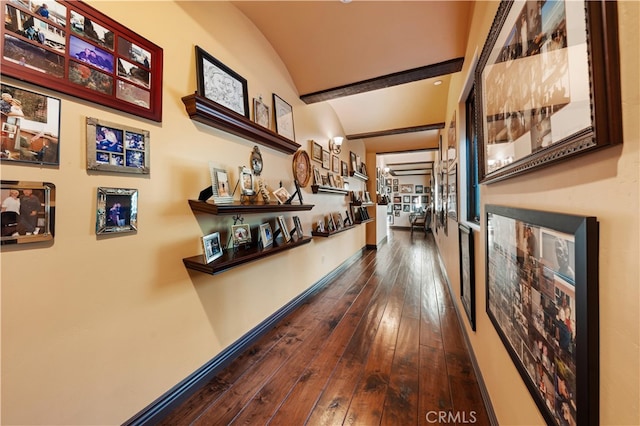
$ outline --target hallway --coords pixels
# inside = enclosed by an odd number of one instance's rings
[[[480,425],[490,424],[471,363],[451,296],[439,265],[437,249],[431,234],[415,233],[413,239],[407,230],[390,231],[388,242],[374,250],[368,250],[345,271],[267,333],[254,345],[166,418],[161,424],[224,425],[231,424],[262,425],[410,425],[472,423]]]

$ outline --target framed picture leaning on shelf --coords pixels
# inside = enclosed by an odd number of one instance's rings
[[[210,234],[203,237],[202,240],[204,251],[204,258],[206,263],[209,263],[223,255],[223,250],[222,245],[220,239],[220,232],[216,232]]]
[[[276,132],[277,133],[295,142],[295,136],[293,115],[292,106],[274,93],[272,95],[273,99],[274,113],[275,114]]]

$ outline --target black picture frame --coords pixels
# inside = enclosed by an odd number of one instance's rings
[[[249,102],[247,80],[200,47],[195,45],[196,59],[197,85],[197,94],[221,105],[228,109],[249,119],[250,117]],[[224,80],[224,89],[218,86]]]
[[[617,2],[602,0],[546,2],[539,10],[536,2],[514,2],[510,0],[501,2],[479,59],[475,74],[479,152],[479,178],[482,183],[489,183],[508,178],[606,147],[622,143],[622,120],[620,88],[617,9]]]
[[[276,132],[292,141],[295,141],[295,131],[293,113],[293,107],[278,95],[274,93],[272,93],[275,121],[275,126]]]
[[[598,252],[599,239],[598,223],[595,217],[529,210],[505,206],[487,205],[485,210],[486,262],[486,308],[488,316],[545,420],[549,424],[599,424],[599,381]]]
[[[470,227],[463,223],[459,223],[460,269],[460,298],[468,320],[472,330],[476,332],[476,314],[475,291],[475,276],[474,237],[474,232]]]
[[[81,1],[48,1],[49,12],[46,18],[28,7],[26,2],[14,0],[9,2],[3,2],[2,14],[4,24],[0,30],[0,68],[4,75],[121,111],[158,122],[162,122],[163,49]],[[28,28],[40,27],[43,40],[30,34]],[[31,27],[22,26],[27,22],[34,22]]]
[[[59,157],[61,100],[53,97],[7,84],[2,81],[1,86],[2,100],[0,100],[0,124],[1,136],[0,161],[7,163],[26,163],[59,166]]]
[[[1,180],[0,197],[2,201],[2,209],[0,221],[1,234],[0,239],[0,245],[32,243],[54,240],[55,222],[56,188],[54,184],[47,182]]]

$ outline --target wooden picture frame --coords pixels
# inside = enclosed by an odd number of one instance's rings
[[[1,231],[0,236],[0,244],[18,244],[50,241],[54,239],[55,224],[56,188],[54,184],[47,182],[20,181],[2,180],[0,187],[0,198],[2,202],[2,208],[0,224]]]
[[[223,253],[223,249],[220,238],[220,232],[215,232],[202,237],[202,242],[204,251],[203,255],[206,264],[210,263],[216,259],[222,257]]]
[[[572,424],[597,424],[599,419],[599,377],[598,256],[598,223],[595,217],[581,216],[492,205],[485,207],[486,267],[486,304],[487,314],[547,424],[559,425]]]
[[[197,84],[197,94],[227,108],[228,109],[249,119],[250,117],[248,97],[247,80],[207,52],[199,46],[195,46],[196,58]]]
[[[60,111],[61,103],[60,99],[10,85],[2,82],[1,87],[2,98],[0,102],[1,143],[0,156],[0,161],[8,163],[12,162],[59,166],[60,120]]]
[[[276,134],[277,133],[295,142],[295,135],[293,113],[292,106],[277,95],[278,94],[272,93],[274,110]]]
[[[311,156],[312,159],[319,162],[322,162],[322,146],[318,143],[313,140],[310,140],[311,150],[312,155]]]
[[[162,122],[162,103],[163,49],[81,1],[47,1],[49,13],[46,18],[27,7],[23,1],[3,2],[2,14],[4,24],[0,32],[0,67],[4,75],[121,111],[158,122]],[[25,27],[25,22],[33,22],[33,26]],[[35,27],[43,30],[36,33]],[[19,52],[30,52],[26,56]]]
[[[475,292],[475,268],[474,245],[474,232],[470,227],[463,223],[459,223],[460,269],[460,297],[463,307],[472,330],[476,332],[476,315]]]
[[[96,228],[96,234],[102,234],[125,233],[137,231],[138,223],[137,219],[138,207],[138,190],[136,189],[98,187],[97,191]]]
[[[618,39],[617,2],[601,0],[585,1],[563,1],[547,2],[539,9],[536,3],[503,1],[500,5],[478,63],[475,76],[477,109],[478,113],[479,171],[481,182],[486,183],[508,178],[565,160],[574,156],[621,143],[622,135]]]
[[[125,173],[150,174],[150,131],[136,128],[94,118],[86,117],[87,170]]]

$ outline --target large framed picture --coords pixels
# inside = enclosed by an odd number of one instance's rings
[[[27,82],[158,122],[162,122],[162,99],[163,49],[81,1],[38,1],[11,0],[3,3],[3,25],[0,31],[0,66],[2,74]]]
[[[474,332],[476,329],[476,323],[475,319],[476,315],[475,302],[475,278],[474,255],[474,234],[472,229],[463,223],[459,223],[460,268],[460,298],[471,327]]]
[[[0,113],[1,139],[0,160],[4,161],[59,165],[60,110],[61,100],[55,98],[2,83],[1,88]]]
[[[604,0],[584,1],[570,1],[563,0],[543,3],[503,1],[500,5],[478,63],[475,77],[477,92],[478,130],[480,162],[479,167],[481,182],[491,182],[507,178],[564,160],[571,157],[622,142],[621,108],[618,42],[617,2]]]
[[[217,103],[249,119],[250,114],[248,98],[247,80],[232,70],[200,47],[196,45],[197,94]]]
[[[2,202],[0,225],[1,231],[0,244],[17,244],[48,241],[53,240],[55,224],[55,199],[56,189],[54,184],[46,182],[16,181],[2,180],[0,190],[0,198]]]
[[[124,233],[137,231],[138,224],[137,220],[138,204],[138,189],[114,188],[109,188],[99,187],[97,190],[97,207],[96,234],[103,234]]]
[[[220,239],[220,232],[215,232],[208,235],[202,237],[202,242],[204,250],[204,258],[206,263],[209,263],[223,255],[223,248]]]
[[[87,116],[86,123],[87,157],[87,170],[93,170],[128,173],[150,174],[150,131],[135,128],[93,118]]]
[[[294,122],[293,117],[292,106],[274,93],[272,94],[273,100],[274,112],[275,116],[276,132],[281,135],[295,142]]]
[[[598,260],[598,223],[596,218],[491,205],[486,205],[486,307],[488,315],[505,347],[547,423],[556,425],[577,424],[598,424],[599,406]]]

